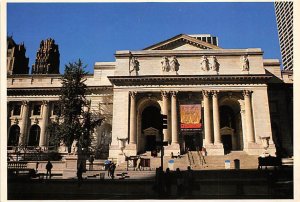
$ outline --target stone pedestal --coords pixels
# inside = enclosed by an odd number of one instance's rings
[[[133,156],[137,155],[137,145],[135,144],[130,144],[126,145],[125,149],[123,151],[126,155],[127,156]],[[121,151],[120,152],[121,154]]]
[[[224,148],[222,143],[218,143],[220,144],[211,144],[205,145],[205,149],[206,149],[207,156],[211,156],[214,155],[212,156],[219,155],[224,155]]]
[[[265,150],[262,144],[254,143],[248,143],[246,148],[243,150],[247,152],[247,154],[252,155],[262,155],[265,151]],[[270,144],[267,150],[267,151],[271,156],[275,156],[276,151],[275,144]]]
[[[179,151],[180,154],[180,145],[177,143],[175,143],[168,146],[165,146],[164,149],[164,156],[171,156],[172,151],[173,153],[174,154],[172,155],[177,156]]]
[[[79,155],[69,155],[65,157],[65,167],[63,171],[63,179],[77,178],[77,169],[81,161],[83,164],[84,169],[86,164],[86,160],[83,156]]]

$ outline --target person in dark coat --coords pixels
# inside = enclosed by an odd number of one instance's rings
[[[89,166],[89,170],[93,170],[93,167],[94,157],[92,154],[89,159],[90,165]]]
[[[78,184],[79,188],[81,186],[83,178],[82,177],[83,172],[84,170],[82,162],[81,162],[78,168],[77,167],[77,172]]]
[[[166,195],[167,197],[171,195],[172,179],[171,173],[169,168],[167,168],[165,174],[165,187]]]
[[[46,178],[48,178],[48,173],[49,175],[49,179],[51,179],[51,170],[53,167],[52,163],[49,161],[48,161],[46,165],[46,171],[47,169]]]
[[[114,178],[114,170],[115,172],[116,164],[113,162],[112,161],[110,168],[110,175],[113,180]]]

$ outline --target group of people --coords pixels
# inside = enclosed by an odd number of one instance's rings
[[[108,176],[109,176],[112,178],[110,179],[114,179],[114,174],[116,166],[116,164],[114,162],[110,162],[107,166]]]
[[[175,184],[176,186],[176,194],[177,196],[181,196],[186,191],[188,191],[190,196],[192,194],[194,181],[194,176],[193,171],[189,165],[186,170],[188,171],[182,172],[178,167],[174,173],[171,173],[170,169],[168,167],[164,173],[161,167],[157,168],[156,173],[155,188],[157,192],[160,197],[167,197],[171,195],[172,193],[172,185]]]

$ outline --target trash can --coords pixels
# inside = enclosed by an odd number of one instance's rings
[[[237,170],[241,169],[240,168],[240,160],[239,159],[235,159],[234,162],[234,168]]]
[[[225,160],[225,169],[230,169],[230,160]]]
[[[105,179],[105,173],[100,173],[100,178],[101,180]]]
[[[168,161],[168,167],[170,170],[174,170],[174,160],[172,159]]]

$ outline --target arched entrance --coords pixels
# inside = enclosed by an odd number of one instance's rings
[[[40,133],[41,129],[40,128],[37,124],[33,125],[32,125],[30,129],[29,137],[28,142],[28,146],[37,146],[39,145]]]
[[[19,141],[20,132],[20,128],[19,126],[15,124],[16,125],[12,125],[10,129],[8,141],[8,146],[17,146]]]
[[[145,96],[140,99],[137,104],[137,153],[140,154],[146,152],[156,148],[156,142],[158,137],[160,124],[161,103],[159,101],[159,97],[153,94],[150,98]]]
[[[159,135],[161,132],[161,124],[160,109],[156,106],[152,105],[147,107],[143,110],[141,118],[142,128],[141,128],[145,137],[145,148],[144,146],[145,151],[152,151],[156,150],[156,142],[160,139]]]
[[[231,152],[233,150],[241,150],[243,147],[243,136],[241,123],[240,104],[238,101],[238,98],[226,97],[221,100],[220,109],[219,107],[220,117],[221,139],[224,149],[224,153],[227,154]]]

